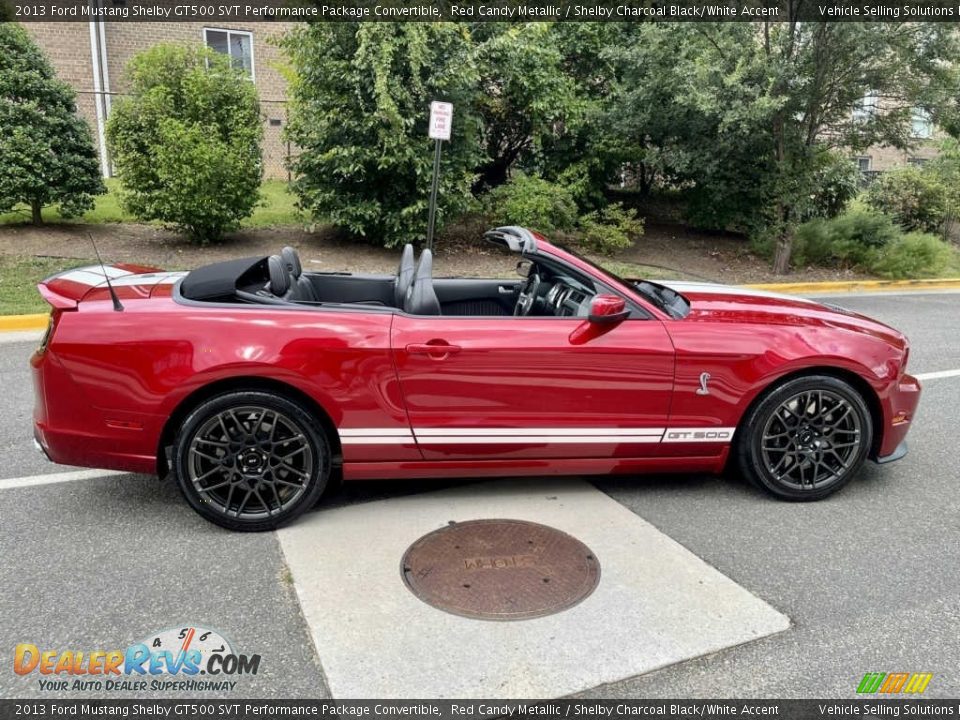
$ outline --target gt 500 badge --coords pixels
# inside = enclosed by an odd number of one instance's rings
[[[732,438],[736,428],[718,428],[704,429],[700,429],[667,429],[662,442],[729,442]]]

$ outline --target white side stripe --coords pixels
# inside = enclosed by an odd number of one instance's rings
[[[383,437],[390,436],[405,436],[409,437],[412,434],[408,428],[342,428],[338,430],[341,437],[360,437],[379,436]]]
[[[531,436],[614,436],[618,435],[645,436],[662,436],[665,428],[415,428],[415,432],[418,437],[441,436],[445,437],[462,436],[506,436],[510,437]]]
[[[724,443],[731,441],[735,432],[736,427],[654,428],[416,428],[413,433],[404,428],[347,428],[338,430],[343,445],[390,445],[418,443],[422,445],[496,444],[593,444],[705,442]]]
[[[369,436],[365,437],[351,436],[341,437],[341,445],[391,445],[416,444],[413,436],[409,434],[405,436]]]
[[[626,443],[660,443],[660,435],[614,435],[554,436],[550,435],[540,436],[487,436],[436,436],[426,437],[418,436],[418,443],[425,445],[448,444],[590,444],[605,443],[609,444]]]

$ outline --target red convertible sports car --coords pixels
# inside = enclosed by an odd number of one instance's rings
[[[405,247],[396,276],[303,272],[296,252],[227,261],[182,274],[128,265],[94,266],[58,274],[38,285],[52,309],[48,331],[31,361],[36,389],[35,438],[53,462],[173,476],[188,503],[208,520],[236,530],[266,530],[290,521],[315,503],[332,480],[665,472],[720,472],[730,465],[771,494],[790,500],[818,500],[847,484],[867,457],[881,463],[900,458],[920,394],[919,382],[905,372],[909,351],[902,333],[835,305],[715,284],[627,281],[521,227],[502,227],[486,233],[487,240],[516,255],[521,277],[505,279],[432,278],[432,252]]]

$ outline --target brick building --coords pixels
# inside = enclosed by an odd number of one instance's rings
[[[928,113],[919,108],[914,108],[911,113],[909,130],[910,142],[910,149],[902,149],[890,146],[880,145],[871,146],[855,157],[861,171],[868,174],[881,172],[909,164],[922,165],[938,155],[940,144],[945,136],[933,123]],[[880,98],[874,93],[867,93],[853,114],[853,120],[864,119],[875,113],[882,113],[889,102]]]
[[[286,164],[289,148],[282,136],[287,117],[286,82],[280,70],[286,61],[275,40],[292,26],[289,22],[218,22],[209,24],[188,22],[92,22],[33,22],[23,25],[50,59],[59,76],[77,92],[78,111],[89,122],[99,149],[103,174],[108,177],[113,174],[106,151],[103,129],[114,99],[124,94],[128,87],[125,75],[126,64],[137,53],[159,42],[196,43],[230,55],[234,64],[248,72],[259,93],[264,126],[263,158],[265,176],[269,178],[287,178]]]

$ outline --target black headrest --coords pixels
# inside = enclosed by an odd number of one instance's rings
[[[421,254],[419,261],[416,268],[415,277],[415,281],[432,277],[432,251],[429,249],[424,249]]]
[[[289,291],[291,284],[291,277],[283,260],[279,255],[273,255],[268,258],[269,278],[269,288],[272,294],[278,297],[283,297]]]
[[[283,248],[281,252],[282,259],[286,265],[288,270],[296,280],[302,275],[302,265],[298,254],[296,250],[288,246]]]
[[[441,315],[441,307],[432,282],[432,252],[428,249],[424,249],[421,254],[413,282],[408,290],[404,306],[404,311],[411,314],[420,315]]]
[[[408,243],[404,246],[398,271],[395,283],[395,303],[397,307],[401,307],[404,301],[407,292],[412,282],[415,270],[414,253],[413,245]]]

